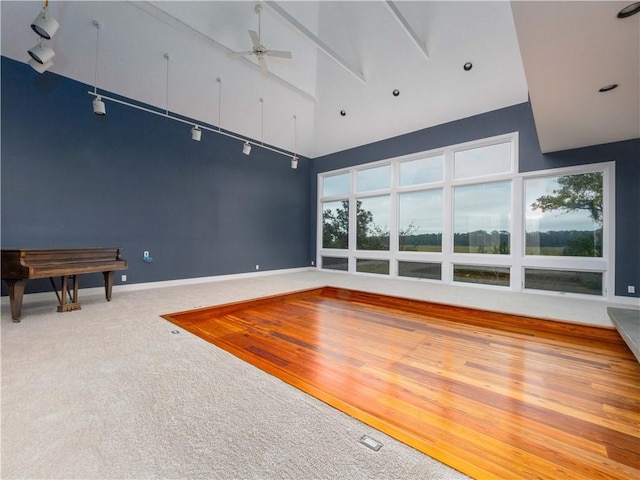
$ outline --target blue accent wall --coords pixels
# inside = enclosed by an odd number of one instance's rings
[[[255,272],[256,263],[263,270],[302,267],[316,259],[316,178],[318,173],[512,132],[519,131],[519,165],[522,172],[609,161],[616,161],[616,295],[640,297],[627,293],[627,285],[640,285],[640,139],[547,154],[541,154],[530,104],[525,103],[362,146],[312,160],[301,158],[297,171],[290,168],[289,158],[255,147],[249,157],[241,154],[241,142],[203,130],[201,143],[190,140],[190,126],[108,101],[106,117],[94,116],[87,85],[48,72],[40,76],[27,65],[2,57],[1,102],[2,139],[1,150],[1,247],[33,247],[119,246],[129,263],[128,284],[248,272]],[[100,274],[81,277],[81,287],[101,285]],[[28,283],[27,292],[51,289],[47,281]],[[152,263],[142,262],[143,250],[151,251]]]
[[[310,160],[301,157],[297,170],[291,169],[289,157],[255,147],[249,156],[242,154],[242,142],[204,130],[200,142],[192,141],[189,125],[107,101],[107,116],[99,117],[93,114],[90,86],[48,72],[40,76],[27,65],[2,57],[1,106],[2,135],[1,156],[1,248],[100,246],[120,247],[129,264],[127,284],[257,271],[256,264],[264,271],[309,266]],[[100,286],[102,275],[81,276],[80,287]],[[27,283],[27,292],[50,290],[49,282],[35,281]],[[153,263],[142,262],[144,250],[150,251]],[[118,272],[115,284],[121,283]]]
[[[640,222],[639,218],[640,204],[640,139],[545,154],[541,152],[531,108],[529,102],[429,128],[314,159],[312,166],[310,227],[312,231],[310,252],[316,252],[317,176],[320,173],[438,148],[513,132],[519,132],[519,172],[527,172],[593,163],[615,161],[616,167],[616,228],[615,295],[640,297]],[[636,285],[636,294],[627,293],[627,285]]]

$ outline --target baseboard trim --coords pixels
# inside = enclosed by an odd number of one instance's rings
[[[614,296],[612,300],[608,303],[611,305],[620,305],[633,306],[640,309],[640,298],[623,296]]]
[[[152,289],[158,288],[179,286],[222,281],[261,277],[267,276],[284,274],[297,272],[312,271],[316,269],[315,267],[299,267],[297,268],[260,271],[234,274],[228,274],[212,276],[150,282],[115,285],[113,287],[113,293]],[[79,288],[79,298],[89,295],[104,295],[104,286],[99,287]],[[52,297],[52,291],[41,292],[25,294],[24,298],[35,300]],[[1,304],[9,304],[9,299],[8,295],[2,297]]]

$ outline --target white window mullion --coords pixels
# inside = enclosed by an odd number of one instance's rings
[[[524,216],[525,218],[523,182],[522,177],[516,175],[512,182],[512,186],[511,235],[510,256],[512,263],[510,282],[511,284],[510,288],[515,291],[521,291],[524,286],[522,259],[524,255],[525,233]]]
[[[452,149],[445,152],[444,181],[442,194],[443,198],[442,237],[442,281],[448,284],[453,281],[453,263],[452,259],[453,251],[453,189],[451,185],[453,176],[454,155]]]
[[[355,194],[357,186],[357,179],[356,170],[352,169],[350,172],[350,185],[349,208],[349,233],[348,235],[349,239],[348,244],[349,266],[349,273],[356,273],[356,265],[355,256],[357,241],[357,201],[355,197]]]
[[[396,278],[398,274],[397,259],[397,255],[399,251],[399,200],[398,195],[399,173],[399,162],[392,162],[390,202],[390,222],[389,229],[390,233],[389,246],[389,275]]]
[[[322,199],[323,185],[324,177],[318,174],[317,179],[318,190],[317,191],[317,208],[316,210],[317,214],[317,218],[316,253],[316,261],[315,263],[317,268],[321,268],[321,251],[323,247],[322,243],[323,239],[323,204]]]
[[[605,279],[606,296],[610,301],[614,299],[615,295],[615,279],[613,274],[615,262],[615,233],[616,229],[615,220],[615,163],[611,162],[604,170],[603,187],[603,240],[604,244],[603,249],[603,258],[608,261]]]

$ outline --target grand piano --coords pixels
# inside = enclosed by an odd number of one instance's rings
[[[27,280],[49,277],[59,303],[57,311],[62,312],[80,309],[81,305],[78,299],[78,275],[98,272],[103,274],[104,280],[106,300],[110,302],[113,283],[114,271],[127,269],[127,261],[121,258],[120,248],[58,248],[54,249],[1,249],[1,278],[8,283],[9,290],[11,315],[14,322],[19,322],[21,313],[23,296]],[[60,287],[56,286],[55,277],[60,277]]]

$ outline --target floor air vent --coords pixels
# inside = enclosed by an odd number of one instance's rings
[[[379,451],[383,444],[379,442],[372,438],[367,435],[364,435],[360,438],[359,442],[369,448],[375,451]]]

